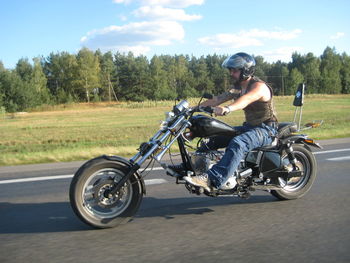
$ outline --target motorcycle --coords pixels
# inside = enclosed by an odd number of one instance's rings
[[[166,119],[162,124],[160,128],[150,140],[141,144],[136,155],[129,160],[118,156],[101,156],[88,161],[79,168],[72,179],[69,192],[71,206],[76,215],[84,222],[96,228],[106,228],[115,227],[131,219],[137,211],[146,192],[143,174],[144,170],[140,172],[141,165],[148,161],[148,166],[155,162],[159,163],[164,169],[168,175],[176,178],[176,184],[183,184],[191,194],[204,194],[211,197],[225,196],[229,195],[244,198],[249,198],[252,191],[259,190],[267,191],[280,200],[287,200],[299,198],[306,194],[310,189],[316,177],[317,164],[310,147],[322,148],[320,145],[306,135],[295,133],[299,130],[294,122],[278,123],[278,133],[271,145],[254,149],[248,153],[235,172],[228,179],[223,189],[205,189],[191,185],[184,180],[184,176],[195,176],[206,171],[221,159],[225,152],[218,150],[198,151],[199,147],[206,145],[208,138],[218,135],[233,136],[237,135],[236,129],[227,124],[212,117],[213,108],[199,106],[203,98],[210,99],[209,94],[201,98],[197,106],[191,108],[185,99],[174,106],[171,112],[166,113]],[[180,172],[162,160],[165,154],[176,141],[178,145],[184,170]],[[189,144],[198,140],[196,148]]]

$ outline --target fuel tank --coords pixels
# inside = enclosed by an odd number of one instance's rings
[[[192,126],[190,127],[190,131],[192,132],[195,137],[209,137],[217,135],[232,136],[234,136],[238,134],[236,130],[232,127],[221,121],[217,120],[217,119],[202,115],[195,115],[197,116],[192,116],[189,121],[191,122]]]

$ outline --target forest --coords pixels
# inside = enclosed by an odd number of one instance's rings
[[[107,52],[103,53],[98,50],[94,52],[86,48],[82,48],[76,55],[65,52],[52,53],[47,57],[34,57],[31,62],[26,58],[19,59],[14,69],[6,69],[0,60],[0,112],[15,112],[29,110],[41,105],[49,105],[80,102],[167,100],[189,97],[197,97],[205,92],[217,94],[226,90],[232,85],[228,71],[220,66],[227,55],[210,55],[198,57],[186,55],[154,55],[150,60],[145,56],[134,56],[131,52],[127,54]],[[254,56],[257,63],[255,75],[259,77],[271,85],[276,95],[289,95],[294,94],[299,83],[306,83],[306,94],[350,94],[350,58],[346,53],[338,54],[335,48],[326,47],[322,55],[318,57],[312,53],[302,54],[294,52],[289,63],[279,61],[271,63],[266,62],[262,56]]]

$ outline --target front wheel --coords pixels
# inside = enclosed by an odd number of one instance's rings
[[[127,221],[135,214],[138,209],[143,197],[143,185],[140,178],[136,174],[132,175],[128,181],[124,185],[117,193],[113,195],[109,194],[109,191],[115,182],[117,182],[129,171],[129,166],[124,163],[109,160],[103,157],[100,157],[89,161],[85,164],[77,171],[72,180],[70,187],[70,202],[73,210],[78,217],[84,222],[96,228],[107,228],[114,227]]]
[[[286,181],[279,177],[280,183],[285,186],[280,190],[271,190],[271,194],[279,199],[283,200],[287,200],[296,199],[301,197],[307,193],[310,189],[313,183],[316,178],[317,171],[317,167],[316,160],[313,154],[303,145],[298,144],[293,146],[293,150],[297,163],[298,170],[303,172],[303,175],[300,177],[293,177]],[[292,167],[288,158],[286,154],[282,158],[283,163],[287,167]]]

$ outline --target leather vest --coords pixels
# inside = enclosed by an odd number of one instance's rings
[[[262,82],[266,84],[269,89],[271,93],[271,98],[270,100],[266,102],[260,101],[256,101],[248,105],[247,107],[243,109],[245,114],[246,122],[249,124],[253,126],[257,126],[262,124],[263,123],[273,122],[277,122],[276,112],[275,111],[273,101],[273,93],[272,88],[263,81],[257,77],[253,76],[249,82],[247,88],[246,93],[250,91],[254,83],[258,82]],[[237,98],[245,94],[241,94],[236,97]]]

